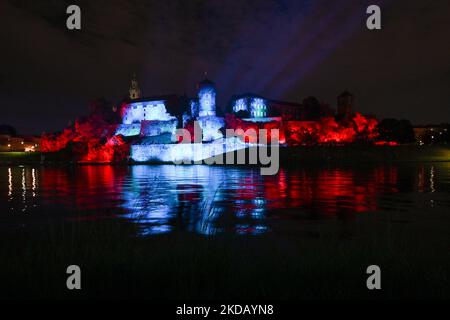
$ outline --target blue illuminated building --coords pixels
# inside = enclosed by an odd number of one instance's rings
[[[199,112],[199,117],[208,116],[216,116],[216,90],[215,86],[213,82],[207,79],[205,79],[198,84],[198,90]]]
[[[224,118],[216,116],[216,91],[215,84],[211,81],[206,79],[198,83],[198,93],[196,98],[190,99],[188,97],[180,95],[171,95],[142,98],[136,92],[140,93],[136,79],[133,79],[130,91],[130,99],[126,101],[121,110],[122,122],[115,133],[128,137],[138,136],[145,137],[150,137],[165,134],[171,134],[172,138],[168,142],[175,142],[176,138],[176,129],[185,127],[186,123],[191,120],[198,120],[203,131],[203,141],[207,142],[222,138],[223,136],[220,130],[224,125]]]
[[[246,121],[262,123],[275,121],[281,125],[281,121],[298,120],[305,120],[305,108],[300,104],[271,100],[255,94],[246,94],[233,97],[227,107],[221,109],[217,107],[217,91],[214,82],[205,79],[197,84],[197,97],[191,99],[185,95],[170,95],[147,97],[141,97],[141,91],[135,78],[133,78],[130,90],[129,99],[122,104],[121,111],[122,121],[115,133],[133,139],[131,154],[132,159],[139,162],[147,161],[151,159],[168,160],[201,157],[210,157],[217,153],[217,149],[228,147],[232,150],[237,150],[248,146],[224,139],[225,120],[224,113],[231,113]],[[202,151],[199,156],[191,146],[178,146],[179,138],[177,134],[177,130],[191,125],[195,120],[202,131],[201,142],[209,145],[202,145]]]
[[[197,121],[203,131],[202,142],[211,142],[223,137],[224,118],[218,114],[233,113],[240,117],[253,122],[266,122],[272,119],[295,120],[302,120],[305,116],[304,108],[301,104],[272,100],[251,93],[233,97],[225,110],[217,108],[216,98],[217,94],[216,86],[211,80],[205,79],[199,82],[197,86],[197,95],[194,99],[183,95],[169,95],[144,98],[140,96],[140,91],[137,81],[134,77],[130,89],[130,98],[121,109],[122,123],[115,133],[130,137],[136,136],[149,137],[161,135],[172,135],[171,139],[165,139],[168,143],[176,142],[176,129],[185,127],[189,121]]]
[[[248,94],[236,97],[232,101],[232,112],[237,113],[240,111],[248,112],[248,117],[253,118],[264,118],[268,116],[267,100],[259,96],[251,94]]]

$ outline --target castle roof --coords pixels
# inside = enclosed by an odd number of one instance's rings
[[[143,103],[149,102],[164,101],[165,106],[167,111],[171,114],[176,116],[181,115],[188,109],[189,104],[189,100],[186,95],[167,94],[165,95],[160,95],[145,97],[138,99],[129,99],[125,102],[128,104]]]
[[[200,84],[198,85],[210,85],[212,86],[216,84],[207,78],[206,78],[198,83]]]

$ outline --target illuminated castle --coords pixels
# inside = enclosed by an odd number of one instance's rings
[[[130,90],[129,100],[122,107],[121,113],[122,119],[122,123],[117,129],[116,134],[120,134],[124,136],[130,136],[153,137],[160,136],[158,141],[165,143],[175,142],[176,138],[175,134],[177,128],[183,128],[189,120],[197,120],[203,132],[203,136],[202,141],[207,142],[217,139],[220,139],[223,135],[220,130],[224,125],[224,118],[216,116],[216,91],[215,84],[211,81],[206,79],[198,83],[198,93],[197,98],[191,99],[184,95],[166,95],[141,98],[137,81],[133,78]]]
[[[376,125],[376,120],[363,117],[353,111],[353,95],[346,91],[338,97],[338,113],[326,104],[320,102],[314,97],[306,97],[301,104],[270,99],[251,93],[233,96],[226,108],[218,109],[216,99],[217,93],[215,84],[206,78],[197,84],[197,94],[195,98],[175,94],[142,98],[136,78],[133,78],[129,92],[129,97],[121,106],[121,124],[117,126],[116,135],[122,135],[131,142],[130,157],[137,162],[157,162],[198,161],[249,147],[260,141],[255,140],[251,141],[237,133],[231,136],[224,137],[224,132],[228,129],[244,131],[250,128],[256,131],[278,129],[276,141],[283,145],[297,146],[302,145],[351,143],[362,137],[369,140]],[[177,129],[187,129],[181,133],[184,142],[185,134],[189,132],[191,143],[180,143]],[[201,138],[194,132],[197,127],[201,127]]]
[[[198,104],[199,108],[198,109],[198,114],[191,114],[195,117],[198,116],[202,117],[209,116],[216,116],[216,90],[215,85],[211,80],[205,79],[198,84],[198,101],[196,102],[193,101],[194,104]]]
[[[143,139],[142,143],[176,143],[176,129],[185,127],[191,121],[197,121],[202,130],[202,142],[210,142],[223,138],[223,130],[225,126],[224,118],[218,114],[216,99],[217,93],[215,83],[207,79],[200,81],[197,86],[197,97],[189,98],[185,95],[165,95],[142,98],[137,80],[133,76],[129,93],[129,99],[122,105],[121,112],[122,122],[115,133],[128,137],[139,137]],[[327,105],[321,104],[315,97],[309,97],[303,100],[303,103],[295,103],[268,99],[256,94],[249,93],[241,95],[233,96],[224,113],[233,114],[245,121],[262,124],[269,122],[276,122],[280,128],[289,121],[317,121],[324,117],[334,116],[336,112]],[[337,116],[350,117],[353,113],[353,96],[347,91],[338,97],[338,111]]]

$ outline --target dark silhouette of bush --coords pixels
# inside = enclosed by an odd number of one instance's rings
[[[400,120],[396,119],[384,119],[378,124],[379,134],[379,139],[383,141],[394,141],[400,143],[410,143],[415,142],[415,137],[413,127],[410,121],[404,119]]]
[[[13,126],[7,125],[0,125],[0,135],[6,135],[15,136],[17,135],[17,131]]]

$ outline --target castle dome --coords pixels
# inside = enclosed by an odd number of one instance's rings
[[[200,88],[201,87],[208,87],[206,86],[214,87],[215,85],[215,83],[207,78],[204,79],[198,83],[198,87]]]

